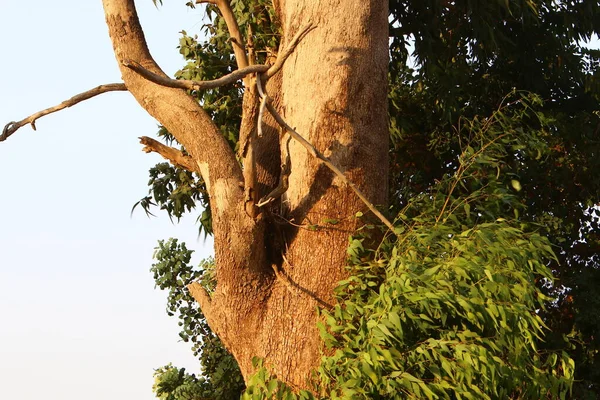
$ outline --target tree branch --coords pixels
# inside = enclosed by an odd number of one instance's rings
[[[6,124],[0,136],[0,142],[4,141],[24,125],[31,124],[33,130],[37,130],[35,124],[36,120],[44,116],[61,110],[67,108],[96,96],[100,94],[112,91],[128,91],[127,87],[122,83],[114,83],[112,84],[101,85],[92,89],[74,96],[69,99],[64,101],[57,105],[38,112],[18,122],[13,121]]]
[[[159,85],[174,88],[189,90],[203,90],[216,88],[233,83],[253,73],[260,73],[268,71],[271,67],[264,65],[252,65],[235,71],[218,79],[207,81],[177,80],[172,79],[163,75],[156,74],[146,69],[137,62],[129,60],[124,60],[123,65],[139,74],[146,79]]]
[[[311,155],[319,160],[338,176],[344,183],[350,187],[367,207],[393,232],[394,228],[390,221],[374,206],[358,188],[355,184],[348,179],[342,171],[290,126],[285,121],[270,103],[267,94],[263,92],[261,86],[262,107],[266,107],[273,116],[277,123],[289,132],[292,137],[308,150]],[[164,86],[190,89],[193,87],[201,87],[203,83],[219,81],[236,73],[240,73],[240,70],[214,81],[201,82],[193,81],[179,81],[155,74],[146,70],[140,65],[130,61],[122,63],[128,67],[139,73],[153,82]],[[308,26],[299,31],[278,58],[275,64],[269,68],[264,75],[266,79],[279,71],[282,67],[284,63],[303,37],[316,27],[310,23]],[[244,73],[249,74],[250,69],[257,66],[250,66],[243,70]],[[263,206],[269,196],[260,202]]]
[[[125,62],[134,63],[159,76],[168,78],[153,59],[148,49],[135,7],[134,0],[103,0],[103,4],[109,33],[118,65],[128,89],[143,108],[173,135],[197,165],[208,191],[213,222],[216,274],[218,282],[214,295],[209,299],[206,293],[196,295],[209,324],[217,333],[238,315],[223,314],[225,309],[234,309],[225,304],[230,298],[219,293],[236,293],[246,299],[262,291],[261,285],[269,284],[266,273],[264,237],[265,223],[248,217],[244,207],[243,172],[235,154],[218,128],[196,99],[183,90],[154,83],[126,66]],[[233,299],[237,311],[242,315],[249,313],[254,303]],[[224,344],[233,341],[224,336]],[[256,244],[250,247],[247,243]]]
[[[203,314],[209,321],[213,318],[212,312],[214,308],[211,307],[212,303],[210,296],[206,290],[199,282],[194,282],[186,286],[192,296],[199,304]]]
[[[209,3],[217,6],[219,9],[226,23],[230,36],[232,42],[237,64],[239,69],[243,69],[249,65],[248,59],[244,45],[244,42],[236,19],[230,6],[229,0],[197,0],[196,4],[205,3]]]
[[[212,120],[193,97],[189,95],[183,90],[155,84],[124,65],[127,62],[136,64],[158,76],[167,77],[153,59],[148,49],[133,0],[103,0],[107,25],[118,64],[124,81],[128,89],[143,108],[172,134],[178,142],[182,144],[202,172],[202,176],[208,187],[214,217],[220,221],[221,215],[228,220],[233,219],[235,205],[242,202],[243,192],[238,185],[243,179],[241,169],[229,145]]]
[[[306,148],[311,155],[319,160],[338,176],[344,183],[350,187],[367,207],[393,232],[395,232],[392,224],[366,197],[358,188],[355,184],[348,179],[343,172],[321,153],[309,142],[305,139],[289,125],[286,122],[270,103],[267,98],[266,106],[268,110],[273,116],[276,121],[297,141],[304,147]]]
[[[297,32],[290,42],[288,46],[283,50],[278,53],[275,63],[273,64],[265,74],[266,79],[270,78],[278,72],[283,66],[288,57],[291,55],[299,43],[310,31],[314,30],[317,26],[311,23],[310,23],[302,29]]]
[[[142,150],[147,153],[154,152],[158,153],[164,158],[173,164],[192,172],[200,172],[198,167],[191,157],[176,149],[165,145],[149,137],[144,136],[139,138],[141,143],[145,146]]]
[[[269,194],[260,199],[260,201],[255,205],[260,208],[270,203],[279,198],[286,193],[289,187],[289,176],[291,173],[291,163],[289,145],[291,137],[287,132],[283,135],[287,139],[282,139],[282,143],[286,142],[281,149],[281,169],[278,186],[269,193]]]

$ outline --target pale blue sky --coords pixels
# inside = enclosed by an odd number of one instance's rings
[[[157,123],[142,110],[127,92],[106,94],[37,121],[37,132],[26,126],[0,145],[0,398],[13,400],[152,399],[152,370],[169,362],[199,371],[188,344],[179,342],[177,321],[165,314],[165,294],[155,289],[149,269],[156,240],[177,236],[197,251],[196,260],[212,252],[212,244],[198,237],[193,217],[174,227],[165,214],[149,220],[141,210],[130,217],[131,206],[147,192],[147,169],[161,158],[141,152],[137,136],[155,134]],[[0,125],[23,118],[39,110],[59,103],[75,94],[104,83],[120,82],[120,75],[111,49],[100,1],[55,0],[51,1],[0,0]],[[203,12],[186,10],[183,1],[168,0],[158,11],[149,0],[138,0],[139,13],[152,52],[160,65],[171,75],[183,64],[176,48],[180,30],[199,32]]]

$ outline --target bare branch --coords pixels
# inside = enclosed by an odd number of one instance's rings
[[[257,133],[258,137],[262,137],[262,124],[264,112],[266,108],[266,103],[268,98],[262,88],[263,83],[262,82],[263,79],[261,75],[256,80],[256,84],[259,95],[262,99],[260,104],[257,125]]]
[[[286,123],[286,122],[270,103],[267,99],[267,108],[274,118],[282,127],[288,131],[290,135],[304,147],[306,148],[311,155],[319,160],[338,176],[343,182],[351,188],[368,208],[394,233],[394,228],[390,221],[370,202],[354,183],[349,180],[340,169],[336,166],[326,157],[321,153],[309,142],[305,139],[293,128]]]
[[[199,282],[194,282],[186,286],[193,298],[199,303],[202,312],[206,318],[209,322],[213,317],[211,304],[212,302],[210,296],[206,290]]]
[[[255,53],[253,36],[252,25],[248,23],[247,28],[246,46],[247,52],[248,64],[253,66],[256,62],[256,57]]]
[[[101,85],[92,89],[74,96],[57,105],[38,112],[20,121],[9,122],[4,128],[0,137],[0,142],[4,141],[13,134],[20,128],[30,123],[34,131],[36,128],[35,124],[36,120],[46,115],[56,112],[74,105],[103,93],[113,91],[128,91],[127,87],[122,83],[114,83],[112,84]]]
[[[242,67],[237,70],[218,79],[207,81],[179,80],[172,79],[165,76],[157,74],[143,67],[140,63],[130,60],[124,60],[122,64],[126,67],[134,71],[146,79],[162,86],[187,90],[201,90],[212,89],[236,82],[236,81],[254,73],[264,73],[264,76],[267,80],[280,70],[287,59],[291,55],[298,44],[310,31],[316,28],[314,24],[310,24],[297,33],[286,48],[278,54],[276,61],[273,65],[269,66],[265,65],[253,65]],[[197,1],[197,3],[205,2],[207,1]]]
[[[265,75],[267,79],[271,77],[277,73],[283,66],[288,57],[292,54],[296,47],[303,38],[312,30],[316,29],[316,25],[310,23],[305,27],[297,32],[290,42],[288,46],[283,50],[278,53],[276,61],[269,69]]]
[[[205,3],[209,3],[217,6],[219,9],[227,25],[230,36],[232,42],[237,64],[239,69],[243,69],[249,65],[248,59],[239,27],[230,5],[229,0],[197,0],[196,4]]]
[[[177,80],[166,77],[166,76],[157,74],[148,70],[135,61],[125,60],[123,65],[129,68],[148,80],[162,86],[187,90],[203,90],[216,88],[233,83],[241,79],[250,74],[257,73],[261,73],[269,70],[269,66],[263,65],[252,65],[235,71],[218,79],[207,81]]]
[[[145,146],[142,150],[147,153],[155,152],[159,154],[164,158],[173,164],[193,172],[199,172],[198,166],[191,157],[176,149],[165,145],[149,137],[144,136],[139,138],[141,143]]]

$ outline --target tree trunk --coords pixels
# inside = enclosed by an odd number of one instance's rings
[[[353,191],[295,141],[290,142],[291,173],[287,192],[276,207],[248,213],[246,189],[250,186],[259,191],[272,184],[274,165],[283,157],[260,148],[261,140],[256,138],[253,164],[259,171],[253,178],[244,173],[224,140],[197,103],[182,90],[163,87],[145,80],[122,65],[125,60],[135,61],[156,73],[163,74],[148,53],[132,0],[103,0],[109,31],[125,83],[140,104],[175,136],[195,161],[208,187],[213,218],[217,288],[210,298],[199,284],[191,285],[190,290],[200,304],[209,324],[236,358],[246,379],[253,373],[252,358],[257,355],[282,380],[297,388],[308,388],[311,373],[319,364],[322,344],[316,326],[316,307],[326,307],[333,302],[333,290],[337,282],[346,277],[345,265],[348,237],[360,223],[354,215],[366,209]],[[283,26],[282,43],[288,43],[298,30],[312,23],[317,27],[303,39],[285,64],[279,81],[269,87],[280,92],[269,94],[278,99],[278,107],[285,120],[343,171],[374,204],[385,205],[387,192],[388,142],[387,115],[388,18],[387,1],[363,0],[281,0],[277,6]],[[277,152],[287,151],[286,139],[274,146],[271,128],[265,147]]]

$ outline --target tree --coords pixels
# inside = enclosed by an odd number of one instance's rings
[[[149,113],[156,118],[185,149],[185,153],[159,146],[156,142],[144,140],[148,151],[157,151],[180,166],[201,174],[209,197],[214,238],[217,287],[210,297],[198,283],[190,287],[210,325],[238,361],[243,374],[247,377],[253,372],[252,357],[259,356],[275,366],[277,376],[295,386],[305,387],[310,371],[318,366],[320,341],[314,310],[317,305],[332,303],[335,284],[348,275],[344,268],[347,239],[356,223],[352,216],[365,207],[352,189],[325,168],[296,141],[280,145],[279,129],[272,120],[264,122],[263,138],[254,138],[260,103],[254,77],[247,76],[238,155],[244,159],[244,165],[239,164],[233,151],[217,127],[195,99],[182,90],[155,84],[128,66],[138,65],[151,72],[165,77],[150,55],[132,1],[108,1],[103,2],[110,35],[125,83],[102,87],[83,98],[108,90],[128,90]],[[357,1],[338,10],[333,3],[316,8],[311,2],[278,4],[275,8],[283,29],[281,43],[290,45],[299,31],[302,35],[292,57],[306,60],[301,63],[288,62],[279,79],[266,79],[275,72],[263,70],[267,92],[288,123],[293,126],[322,152],[330,152],[335,162],[373,204],[386,205],[387,128],[386,124],[387,8],[377,2],[370,4]],[[257,61],[246,53],[246,42],[241,37],[228,3],[218,2],[230,30],[238,69],[242,69]],[[285,194],[286,201],[260,209],[256,204],[277,186],[281,169],[280,148],[289,151],[289,187]],[[280,208],[284,209],[279,217],[295,221],[300,227],[278,225],[268,208]],[[338,22],[319,25],[319,18],[329,12],[338,14]],[[327,225],[327,220],[340,223],[314,231],[302,225]],[[382,167],[367,170],[359,167],[372,162]],[[3,136],[7,137],[18,124],[10,125]],[[315,256],[327,262],[315,266]],[[360,83],[368,73],[370,85]],[[323,64],[318,68],[306,68],[310,65]],[[373,116],[372,109],[382,110]]]
[[[546,354],[536,351],[543,334],[542,317],[533,311],[545,307],[541,289],[560,294],[568,287],[552,283],[545,262],[559,272],[558,261],[570,260],[562,247],[556,259],[547,243],[528,223],[542,223],[559,214],[558,229],[545,233],[556,243],[592,243],[580,240],[581,229],[598,221],[582,218],[586,205],[598,198],[597,180],[583,173],[578,184],[589,183],[585,195],[553,198],[557,175],[567,184],[562,166],[581,153],[565,150],[567,142],[585,138],[567,126],[576,122],[586,133],[598,103],[591,90],[593,67],[581,68],[586,56],[572,43],[598,31],[595,6],[577,2],[555,5],[545,1],[477,2],[390,2],[391,22],[386,3],[346,1],[343,7],[334,2],[269,2],[209,1],[208,13],[219,13],[206,29],[214,36],[204,45],[184,34],[179,48],[188,61],[177,82],[167,78],[150,56],[131,0],[104,0],[105,14],[124,83],[100,87],[70,101],[67,106],[107,90],[128,90],[164,128],[158,133],[169,142],[177,141],[182,150],[142,137],[145,152],[157,152],[170,161],[151,170],[151,194],[139,202],[147,211],[154,202],[177,218],[198,202],[207,207],[201,220],[204,231],[215,234],[215,266],[205,265],[204,271],[214,271],[216,286],[188,269],[187,250],[173,242],[159,245],[154,272],[158,283],[172,289],[172,312],[183,310],[180,276],[200,305],[202,314],[182,312],[183,323],[193,331],[202,315],[237,361],[251,393],[260,392],[260,382],[268,381],[267,391],[280,390],[279,380],[297,390],[309,388],[319,379],[327,396],[385,396],[395,392],[430,397],[450,395],[537,398],[544,393],[565,393],[571,379],[571,359],[555,351],[565,345],[560,337]],[[179,387],[197,385],[180,371],[166,369],[168,381]],[[503,100],[513,86],[541,94],[543,101],[525,96]],[[413,72],[406,64],[409,38],[413,37],[419,69]],[[2,135],[4,139],[43,114],[7,125]],[[491,379],[488,389],[470,385],[474,373]],[[530,55],[518,45],[525,39],[540,51]],[[388,176],[389,133],[392,138],[392,170]],[[258,356],[277,381],[251,360]],[[589,101],[589,109],[569,109],[576,102]],[[346,268],[348,238],[352,234],[350,250],[351,269]],[[580,154],[591,172],[592,154]],[[584,23],[576,26],[561,21],[580,17]],[[321,366],[322,340],[330,347]],[[531,83],[517,73],[526,65]],[[395,217],[394,227],[376,207]],[[468,361],[473,353],[483,366]],[[321,365],[320,379],[310,375]],[[557,213],[567,203],[568,216]],[[405,290],[411,280],[417,291]],[[489,281],[503,284],[491,290]],[[388,92],[390,103],[390,129],[388,125]],[[393,42],[388,47],[388,24]],[[165,383],[158,389],[169,394]],[[549,164],[556,168],[544,175]],[[333,293],[341,280],[341,292]]]

